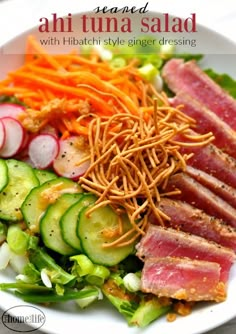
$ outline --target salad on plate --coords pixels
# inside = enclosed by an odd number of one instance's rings
[[[67,54],[48,54],[33,35],[28,35],[24,65],[10,72],[0,83],[0,269],[12,268],[15,273],[15,282],[0,283],[0,289],[12,293],[27,302],[48,305],[72,301],[82,310],[106,298],[122,315],[130,326],[146,327],[155,320],[165,315],[168,321],[174,321],[178,315],[183,316],[190,314],[196,303],[207,301],[220,303],[226,300],[230,270],[235,261],[236,239],[236,124],[234,114],[236,110],[235,81],[227,75],[201,69],[199,63],[201,55],[179,55],[161,48],[143,52],[139,46],[134,46],[131,51],[96,48],[73,50]]]

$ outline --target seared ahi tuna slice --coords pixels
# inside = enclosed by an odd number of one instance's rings
[[[160,209],[171,219],[165,222],[165,226],[169,227],[189,233],[200,236],[208,240],[213,241],[223,246],[230,248],[236,252],[236,229],[230,226],[223,223],[218,219],[208,215],[204,212],[182,201],[162,198],[160,202]],[[157,220],[153,215],[153,223],[158,224]]]
[[[174,175],[169,179],[167,191],[171,191],[178,188],[181,192],[180,194],[175,196],[175,198],[186,202],[204,211],[208,214],[215,217],[220,219],[227,224],[236,227],[236,210],[225,201],[201,184],[185,173],[179,173]]]
[[[215,138],[213,142],[214,144],[232,157],[236,158],[236,132],[225,122],[219,118],[216,114],[193,98],[188,94],[180,92],[172,99],[171,104],[176,107],[176,106],[183,105],[182,111],[189,116],[197,120],[195,131],[201,134],[209,132],[213,132]]]
[[[210,109],[229,125],[232,129],[236,130],[236,100],[234,99],[218,85],[206,74],[200,69],[195,61],[184,62],[182,59],[172,59],[165,64],[162,74],[169,88],[176,93],[181,92],[185,92],[187,93]]]
[[[136,255],[145,262],[149,258],[159,257],[157,258],[173,257],[188,258],[194,260],[200,260],[218,263],[220,266],[220,280],[225,283],[228,279],[230,269],[235,259],[235,255],[233,251],[227,248],[206,240],[207,239],[170,228],[163,228],[163,227],[150,224],[145,235],[141,240],[137,246],[137,251]]]
[[[231,186],[232,187],[236,188],[236,160],[234,159],[212,144],[202,147],[187,147],[181,148],[181,153],[185,154],[194,153],[193,157],[188,160],[188,165],[197,168],[206,172],[209,174],[214,176],[223,182]]]
[[[190,301],[195,301],[212,300],[218,302],[225,300],[226,296],[226,291],[225,284],[220,281],[220,268],[219,264],[213,262],[194,260],[184,258],[168,257],[162,258],[149,258],[145,261],[141,278],[141,287],[142,291],[154,294],[158,296],[162,296]]]
[[[219,180],[215,177],[205,172],[187,165],[186,172],[187,174],[212,191],[227,202],[229,204],[233,207],[236,208],[236,189],[230,186]]]

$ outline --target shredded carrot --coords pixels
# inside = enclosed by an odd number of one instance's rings
[[[8,95],[17,95],[27,107],[24,115],[20,116],[25,128],[34,132],[38,130],[38,123],[41,127],[42,118],[47,117],[47,123],[59,116],[62,118],[62,124],[67,124],[66,130],[70,134],[80,134],[88,137],[87,124],[84,125],[77,121],[71,121],[73,112],[73,119],[77,119],[81,115],[85,113],[109,117],[117,113],[123,113],[139,115],[142,105],[142,97],[145,90],[137,85],[137,81],[142,81],[137,70],[137,60],[132,60],[122,69],[112,68],[108,63],[101,61],[97,54],[93,53],[91,57],[86,58],[78,54],[73,50],[70,54],[62,54],[60,55],[48,54],[33,36],[29,36],[27,42],[25,63],[18,69],[9,73],[8,77],[0,82],[1,92]],[[61,104],[54,108],[52,100],[56,101],[61,100]],[[50,111],[45,115],[46,109]],[[68,103],[64,103],[65,99]]]
[[[177,192],[165,192],[169,178],[177,172],[184,170],[189,155],[181,155],[179,147],[186,146],[207,145],[213,138],[212,134],[198,135],[191,130],[195,123],[193,119],[185,115],[181,110],[182,106],[172,108],[165,93],[158,93],[155,88],[140,77],[137,60],[127,61],[127,65],[121,68],[114,68],[107,62],[102,61],[96,52],[91,53],[90,57],[84,57],[73,50],[68,54],[55,55],[47,53],[33,36],[29,36],[27,41],[25,63],[19,68],[9,73],[7,77],[0,82],[1,94],[16,95],[26,106],[18,119],[29,132],[37,132],[47,125],[52,125],[64,140],[71,135],[81,135],[87,140],[90,150],[90,154],[84,158],[90,160],[91,164],[87,171],[79,181],[82,187],[98,196],[98,200],[90,211],[108,204],[112,206],[119,216],[119,226],[116,233],[117,238],[110,243],[106,243],[103,247],[122,247],[134,242],[145,233],[150,214],[154,214],[160,224],[164,224],[164,220],[169,218],[159,208],[158,204],[162,196],[170,196]],[[121,218],[125,211],[130,221],[131,229],[127,231]],[[105,232],[110,236],[110,231]]]
[[[61,71],[62,67],[57,61],[56,61],[54,57],[48,54],[40,45],[32,35],[29,35],[27,41],[27,53],[25,54],[39,54],[44,58],[45,58],[48,63],[55,69],[57,70],[60,69]],[[29,57],[27,60],[29,61]]]

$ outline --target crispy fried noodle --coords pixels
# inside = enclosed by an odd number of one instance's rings
[[[180,154],[180,147],[186,145],[205,145],[213,139],[212,133],[200,136],[191,134],[191,126],[194,126],[194,120],[183,114],[180,109],[171,107],[165,95],[155,93],[152,111],[147,114],[143,111],[138,115],[123,113],[118,113],[110,117],[100,117],[95,115],[90,123],[89,134],[89,139],[91,166],[79,181],[84,189],[93,193],[99,197],[96,204],[88,213],[100,206],[110,204],[119,216],[126,211],[133,228],[124,234],[121,219],[120,235],[114,242],[104,245],[104,247],[122,247],[135,241],[139,236],[144,234],[149,220],[149,215],[153,212],[160,223],[164,224],[163,220],[169,218],[157,207],[161,196],[172,195],[164,191],[170,176],[177,172],[185,170],[187,160],[189,156]],[[180,134],[187,141],[177,141]]]
[[[148,223],[150,213],[153,212],[162,226],[164,220],[169,218],[157,207],[161,196],[172,195],[166,193],[165,189],[170,176],[177,172],[184,170],[189,156],[180,154],[181,145],[193,146],[208,144],[213,138],[212,133],[198,135],[193,132],[195,121],[181,112],[181,106],[173,108],[165,94],[161,94],[156,91],[152,84],[143,80],[137,69],[137,59],[131,60],[126,66],[119,68],[113,68],[108,63],[101,61],[98,55],[92,53],[89,59],[73,52],[67,55],[51,55],[46,53],[32,35],[28,37],[28,51],[25,63],[22,67],[10,73],[7,79],[0,83],[0,87],[3,94],[14,94],[23,101],[27,108],[20,116],[20,120],[25,128],[31,132],[38,132],[47,124],[57,128],[63,139],[71,135],[83,136],[89,142],[90,150],[90,156],[86,156],[79,164],[90,158],[91,166],[79,181],[84,189],[98,195],[98,200],[92,210],[109,203],[119,216],[126,212],[133,228],[126,233],[120,217],[119,235],[114,242],[104,245],[104,247],[121,246],[131,243],[144,233]]]

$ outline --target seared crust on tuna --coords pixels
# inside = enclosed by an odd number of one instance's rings
[[[184,91],[211,110],[230,126],[234,130],[236,130],[236,117],[231,116],[236,114],[236,100],[234,99],[218,85],[199,67],[195,61],[184,62],[184,59],[172,59],[166,63],[163,69],[162,74],[169,88],[176,93]]]
[[[229,249],[212,242],[208,241],[204,238],[170,228],[164,228],[160,226],[150,225],[145,235],[137,246],[137,256],[145,261],[149,258],[164,258],[168,256],[174,257],[187,258],[194,260],[200,260],[218,263],[220,266],[220,280],[227,283],[230,269],[235,259],[235,255],[233,251]]]
[[[172,257],[169,256],[164,258],[150,258],[145,261],[141,279],[141,285],[142,291],[152,293],[157,295],[190,301],[213,300],[217,302],[225,300],[226,294],[225,284],[220,281],[219,274],[220,268],[219,264],[211,262]]]
[[[229,248],[236,251],[236,229],[222,222],[221,220],[207,214],[202,210],[198,209],[191,205],[185,202],[179,200],[175,200],[164,198],[162,198],[160,202],[160,208],[170,219],[165,221],[165,226],[169,227],[189,233],[200,236],[208,240],[213,241],[221,245]],[[158,224],[157,219],[153,216],[152,224]]]

